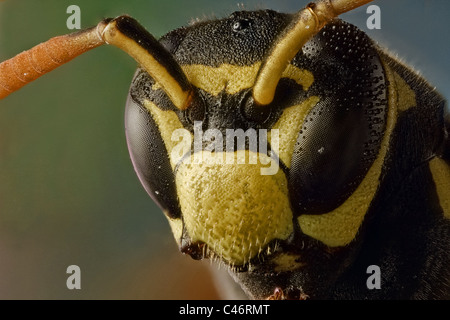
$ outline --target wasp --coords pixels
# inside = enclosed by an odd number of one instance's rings
[[[445,98],[419,75],[382,49],[361,30],[336,17],[370,1],[329,0],[311,3],[295,14],[285,14],[270,10],[238,11],[223,19],[203,21],[171,31],[157,40],[134,19],[126,16],[103,20],[94,28],[55,38],[0,64],[1,95],[6,96],[30,81],[81,54],[106,43],[121,48],[140,64],[132,82],[126,104],[125,117],[126,137],[133,166],[143,187],[165,214],[180,250],[196,259],[210,258],[222,264],[250,298],[301,299],[411,299],[448,298],[448,266],[450,185],[448,121],[445,117]],[[374,291],[367,282],[369,266],[378,267],[381,286]]]

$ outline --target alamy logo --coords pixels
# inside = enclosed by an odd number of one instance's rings
[[[72,14],[67,18],[66,25],[69,30],[77,29],[81,29],[81,11],[79,6],[75,5],[71,5],[67,7],[66,12],[68,14]]]
[[[375,5],[369,5],[366,10],[367,14],[371,14],[368,18],[366,22],[367,28],[370,30],[377,29],[381,29],[381,11],[379,6]]]
[[[76,289],[81,289],[81,270],[79,266],[75,265],[71,265],[67,267],[66,273],[71,275],[67,278],[66,283],[67,288],[71,290]]]
[[[377,289],[381,289],[381,271],[379,266],[375,265],[371,265],[367,267],[366,273],[371,275],[367,278],[366,285],[369,290]]]
[[[261,175],[274,175],[278,172],[279,168],[278,149],[279,151],[279,129],[274,129],[270,130],[270,150],[268,150],[268,138],[269,134],[267,129],[260,129],[257,131],[251,128],[246,131],[242,129],[225,129],[225,137],[220,129],[209,129],[203,132],[201,121],[194,121],[193,154],[191,150],[192,148],[192,137],[191,132],[186,129],[177,129],[173,131],[171,138],[173,142],[178,142],[171,151],[171,157],[176,164],[181,160],[185,163],[204,164],[212,165],[215,164],[246,164],[247,160],[244,154],[235,155],[235,150],[244,150],[248,140],[248,164],[260,164],[269,167],[263,167],[260,169]]]

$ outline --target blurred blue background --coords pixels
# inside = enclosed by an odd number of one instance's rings
[[[0,299],[216,299],[218,295],[207,272],[210,262],[200,263],[179,253],[165,217],[147,195],[135,175],[128,155],[123,126],[124,106],[129,86],[136,66],[135,62],[118,49],[104,46],[82,56],[0,101]],[[73,3],[80,7],[82,28],[93,26],[101,19],[127,13],[138,20],[157,37],[196,18],[223,17],[239,9],[238,2],[247,10],[269,8],[285,12],[293,12],[303,7],[308,1],[294,0],[159,1],[149,0],[116,1],[58,0],[0,0],[0,62],[53,36],[68,33],[66,8]],[[422,74],[448,98],[450,94],[450,54],[449,33],[450,2],[443,0],[382,0],[373,2],[381,8],[381,30],[367,30],[365,6],[341,17],[356,25]],[[66,267],[73,264],[81,267],[81,290],[68,290],[66,286]]]

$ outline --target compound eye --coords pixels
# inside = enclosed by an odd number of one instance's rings
[[[317,51],[320,68],[313,68],[316,73],[316,85],[310,91],[320,96],[320,100],[304,119],[294,150],[289,173],[289,185],[293,209],[300,214],[322,214],[330,212],[342,205],[360,186],[368,171],[378,157],[385,132],[388,108],[388,92],[382,63],[375,47],[367,36],[355,27],[341,21],[336,21],[329,24],[312,40],[311,44]],[[329,81],[325,76],[339,74],[339,82]],[[341,40],[345,37],[349,38],[345,41]]]

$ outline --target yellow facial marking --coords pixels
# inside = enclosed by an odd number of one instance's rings
[[[166,212],[165,216],[169,218],[167,218],[173,234],[175,239],[177,243],[179,243],[182,235],[182,228],[183,230],[182,220],[179,218],[173,219],[168,217],[169,216]]]
[[[287,181],[284,173],[280,170],[274,175],[260,175],[261,164],[209,164],[205,162],[195,165],[192,154],[190,164],[186,159],[180,165],[176,173],[176,185],[186,230],[192,241],[203,241],[218,255],[232,265],[242,265],[262,252],[267,244],[274,239],[285,239],[293,232],[292,217],[288,195]],[[234,152],[236,162],[239,157],[248,158],[250,151],[246,150]],[[208,158],[208,152],[202,150],[202,158]],[[259,157],[268,157],[263,154],[258,154]]]
[[[436,189],[441,207],[442,207],[444,216],[448,219],[450,219],[450,166],[442,159],[438,158],[434,158],[429,162],[429,166],[435,183]]]
[[[274,264],[275,264],[274,269],[275,272],[284,272],[293,271],[300,268],[305,266],[306,264],[305,263],[300,261],[300,255],[296,254],[294,254],[284,253],[277,256],[273,259],[269,261]]]
[[[176,165],[176,160],[172,159],[171,154],[171,150],[180,142],[173,139],[173,132],[178,129],[182,129],[184,128],[178,117],[174,111],[164,111],[159,108],[151,101],[145,100],[144,105],[147,110],[149,110],[152,116],[158,127],[160,133],[165,145],[166,149],[168,152],[172,168],[173,170]]]
[[[271,129],[279,129],[279,158],[289,169],[290,167],[291,161],[294,148],[297,138],[299,132],[306,117],[311,110],[320,100],[318,96],[313,96],[298,105],[292,106],[284,110],[279,120],[275,124]],[[270,131],[269,133],[268,138],[270,144],[271,138]]]
[[[317,215],[301,215],[298,220],[302,232],[318,240],[331,247],[344,246],[350,243],[355,237],[373,198],[377,190],[384,160],[389,147],[390,138],[396,122],[397,114],[397,106],[398,98],[395,86],[389,85],[388,96],[389,96],[387,122],[385,132],[378,155],[365,177],[353,194],[339,207],[328,213]],[[386,75],[390,83],[394,83],[394,76],[392,71],[385,65]]]
[[[250,88],[253,84],[258,68],[256,64],[252,66],[244,66],[242,67],[228,64],[224,64],[219,67],[213,67],[201,65],[184,65],[182,68],[190,81],[193,85],[206,91],[214,95],[218,95],[221,91],[226,90],[227,93],[234,94],[245,88]]]
[[[416,107],[416,97],[415,93],[402,77],[395,72],[391,72],[393,73],[393,77],[395,81],[395,85],[397,89],[398,110],[400,111],[404,111],[412,107]]]
[[[215,96],[224,90],[230,94],[235,94],[242,90],[250,88],[254,85],[255,80],[262,63],[258,62],[250,66],[240,66],[225,64],[218,67],[214,67],[202,65],[183,65],[182,68],[189,80],[193,85],[206,91]],[[314,78],[311,72],[300,69],[292,65],[289,65],[283,73],[282,77],[292,79],[302,86],[305,91],[312,85]],[[153,89],[160,88],[157,84]]]

